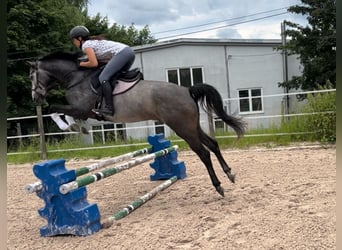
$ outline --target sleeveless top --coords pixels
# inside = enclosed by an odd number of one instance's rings
[[[87,48],[92,48],[94,51],[98,61],[102,63],[104,63],[108,62],[111,58],[117,54],[125,48],[129,46],[127,45],[119,42],[115,42],[110,40],[87,40],[83,43],[82,48],[83,50]]]

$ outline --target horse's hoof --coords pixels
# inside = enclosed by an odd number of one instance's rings
[[[223,197],[224,197],[224,190],[221,186],[217,186],[215,187],[217,192]]]
[[[227,175],[229,179],[232,183],[235,183],[235,175],[231,173],[227,173]]]
[[[102,229],[106,229],[110,228],[113,224],[113,221],[108,221],[106,222],[105,222],[101,224],[102,228]]]
[[[79,125],[75,123],[70,125],[69,126],[67,129],[68,131],[75,132],[80,132],[81,131]]]
[[[82,127],[81,128],[81,133],[84,134],[89,134],[89,132],[86,128]]]

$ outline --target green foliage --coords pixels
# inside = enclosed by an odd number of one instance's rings
[[[236,139],[236,135],[232,132],[220,132],[215,135],[221,149],[233,148],[244,149],[256,146],[260,146],[268,148],[291,145],[296,142],[314,142],[321,141],[325,143],[327,142],[321,139],[329,137],[324,137],[316,126],[313,131],[312,126],[307,126],[308,120],[302,116],[293,118],[289,121],[285,121],[281,126],[274,125],[267,129],[256,129],[249,131],[244,137],[239,140]],[[106,148],[102,148],[95,149],[92,147],[99,147],[103,145],[101,140],[90,146],[87,150],[79,135],[68,135],[63,139],[56,140],[52,139],[47,140],[48,159],[52,159],[63,158],[67,160],[74,159],[100,159],[106,157],[113,157],[127,153],[148,146],[147,140],[136,140],[130,139],[129,141],[117,140],[107,138]],[[28,155],[27,153],[12,155],[8,155],[7,160],[10,163],[32,163],[41,161],[40,148],[39,140],[37,138],[29,140],[31,142],[20,147],[9,147],[9,152],[30,152]],[[173,145],[179,145],[179,151],[186,150],[190,150],[188,144],[178,136],[174,135],[169,137]],[[332,95],[330,95],[328,103],[331,103]],[[79,148],[83,149],[74,151],[69,149],[77,149]],[[331,110],[328,104],[326,108]],[[134,145],[125,145],[123,144],[136,144]]]
[[[285,47],[280,46],[280,49],[286,50],[291,54],[295,54],[300,55],[300,61],[304,68],[302,76],[294,78],[287,82],[280,83],[280,86],[295,89],[300,88],[304,90],[310,90],[315,89],[319,86],[325,86],[329,81],[335,88],[336,84],[336,0],[327,0],[323,1],[317,0],[302,0],[303,5],[296,5],[289,8],[288,11],[294,13],[306,16],[309,24],[308,26],[304,27],[298,24],[290,22],[285,22],[287,29],[285,33],[287,37],[292,38]]]
[[[88,18],[84,23],[84,24],[89,30],[91,34],[91,35],[95,35],[106,34],[108,31],[108,18],[106,17],[102,18],[100,14],[97,14],[96,16]]]
[[[97,15],[86,20],[84,24],[89,30],[92,35],[104,35],[107,39],[116,41],[124,43],[130,46],[135,46],[139,45],[155,43],[157,40],[152,37],[148,25],[146,25],[143,29],[139,31],[133,24],[128,27],[124,25],[119,25],[115,22],[110,28],[107,17],[102,18],[100,14]]]
[[[307,95],[307,104],[301,108],[296,112],[311,114],[311,115],[300,116],[296,117],[291,117],[289,121],[284,119],[282,126],[282,130],[288,129],[294,131],[304,131],[311,132],[311,134],[306,135],[306,140],[317,141],[324,143],[336,143],[336,91],[332,91],[330,92],[326,92],[311,94]],[[320,87],[321,90],[327,89],[331,89],[333,87],[329,84],[325,87]]]
[[[7,89],[8,101],[7,117],[30,115],[35,114],[35,105],[31,99],[31,85],[29,77],[29,66],[24,62],[27,60],[33,60],[42,55],[57,50],[64,50],[70,48],[70,41],[67,35],[73,23],[79,23],[85,18],[78,8],[67,3],[71,1],[62,0],[44,1],[46,0],[34,1],[26,1],[14,0],[7,3],[7,21],[8,25],[7,30],[8,52],[8,85]]]
[[[313,115],[308,117],[305,123],[306,130],[311,131],[317,131],[316,135],[318,140],[324,142],[336,142],[336,92],[329,92],[325,93],[312,94],[308,95],[308,105],[304,108],[304,112],[313,113],[315,112],[320,114]],[[330,87],[328,84],[328,88]]]
[[[139,31],[135,28],[134,24],[131,25],[127,28],[126,26],[122,25],[113,24],[111,28],[108,30],[108,34],[107,35],[108,39],[118,41],[127,44],[131,46],[135,46],[139,45],[155,43],[157,40],[152,37],[148,26],[146,25],[143,29]]]
[[[89,17],[87,13],[87,8],[88,0],[12,0],[7,2],[7,52],[8,56],[7,65],[7,117],[29,116],[36,113],[35,106],[31,97],[31,83],[29,77],[29,66],[26,62],[35,60],[39,57],[55,51],[70,51],[76,49],[70,41],[69,32],[73,26],[80,25],[86,25],[94,35],[103,34],[108,34],[109,38],[117,41],[121,41],[131,45],[140,45],[144,43],[150,43],[155,41],[151,35],[147,26],[139,32],[132,24],[129,28],[115,24],[109,29],[108,19],[98,14],[94,17]],[[65,103],[65,92],[61,89],[57,88],[49,93],[47,100],[50,103]],[[35,121],[29,122],[22,124],[23,130],[32,129],[35,125]],[[44,104],[43,109],[43,113],[49,113],[48,105]],[[7,127],[13,127],[11,124]]]

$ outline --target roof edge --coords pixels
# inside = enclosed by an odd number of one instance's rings
[[[149,44],[138,46],[134,46],[133,49],[137,52],[145,51],[178,46],[183,45],[198,45],[219,46],[223,45],[228,46],[234,46],[238,45],[242,46],[253,45],[281,45],[281,39],[220,39],[200,38],[180,38],[155,43],[153,44]]]

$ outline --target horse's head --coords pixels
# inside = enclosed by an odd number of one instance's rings
[[[30,65],[30,77],[32,85],[32,98],[34,102],[38,103],[42,103],[45,99],[48,93],[49,88],[49,84],[53,79],[49,75],[47,71],[43,70],[40,66],[40,61],[38,60],[35,62],[31,62]]]
[[[69,75],[70,72],[78,70],[77,62],[77,58],[78,54],[73,54],[62,52],[57,52],[46,56],[34,62],[29,63],[30,65],[30,77],[32,84],[32,98],[34,102],[38,103],[42,103],[45,99],[50,89],[52,89],[56,84],[54,83],[59,82],[64,83]]]

